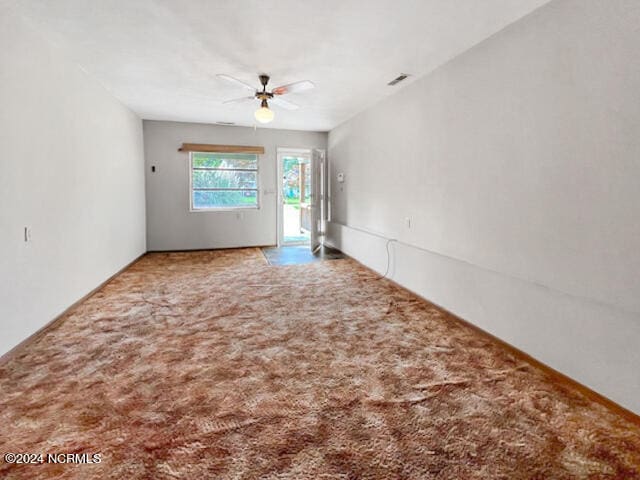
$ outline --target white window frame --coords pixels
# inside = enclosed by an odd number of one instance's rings
[[[260,182],[260,156],[256,154],[256,189],[235,189],[239,191],[244,190],[256,191],[256,205],[240,206],[226,206],[202,208],[195,208],[193,204],[193,170],[193,154],[226,153],[224,152],[201,152],[193,151],[189,153],[189,187],[188,191],[189,195],[189,210],[191,213],[212,212],[218,212],[242,210],[256,210],[260,209],[260,199],[261,195]],[[233,191],[234,189],[219,189],[226,191]],[[227,169],[230,171],[239,171],[235,169]]]

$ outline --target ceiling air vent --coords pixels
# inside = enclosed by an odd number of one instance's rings
[[[388,86],[394,86],[399,83],[406,79],[409,75],[410,74],[405,74],[403,73],[388,83]]]
[[[235,122],[231,122],[217,121],[218,122],[214,122],[218,125],[231,126],[235,125]]]

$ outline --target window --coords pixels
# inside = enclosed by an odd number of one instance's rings
[[[191,152],[190,157],[191,211],[206,210],[246,208],[258,208],[258,154],[236,154]]]

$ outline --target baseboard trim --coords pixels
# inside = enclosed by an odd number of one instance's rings
[[[622,417],[633,424],[640,426],[640,416],[628,409],[572,378],[560,372],[507,342],[453,313],[447,309],[391,279],[382,276],[379,280],[388,282],[435,306],[446,314],[450,319],[471,329],[496,343],[515,357],[522,361],[530,364],[542,371],[550,378],[553,383],[559,386],[576,390],[585,397],[603,406],[613,413]],[[341,252],[347,257],[379,277],[378,272],[342,251],[336,245],[330,245]]]
[[[40,338],[48,331],[59,325],[66,317],[72,311],[83,302],[98,292],[118,276],[138,261],[148,253],[144,252],[119,270],[88,293],[75,302],[61,313],[35,332],[23,340],[7,352],[0,356],[0,366],[5,364],[18,354],[22,349],[27,347],[35,342]]]
[[[187,249],[165,250],[150,250],[145,253],[176,253],[199,252],[203,252],[223,250],[231,250],[253,248],[258,248],[258,249],[275,247],[277,245],[259,245],[255,246],[247,246],[225,247],[215,247],[207,248]]]

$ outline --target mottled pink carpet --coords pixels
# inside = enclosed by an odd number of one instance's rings
[[[586,397],[569,384],[564,386],[488,337],[477,332],[441,310],[373,274],[350,259],[284,267],[269,266],[257,248],[208,252],[148,254],[71,312],[63,320],[0,367],[0,455],[11,452],[100,454],[101,463],[13,465],[0,460],[1,479],[482,479],[640,479],[640,428]]]

